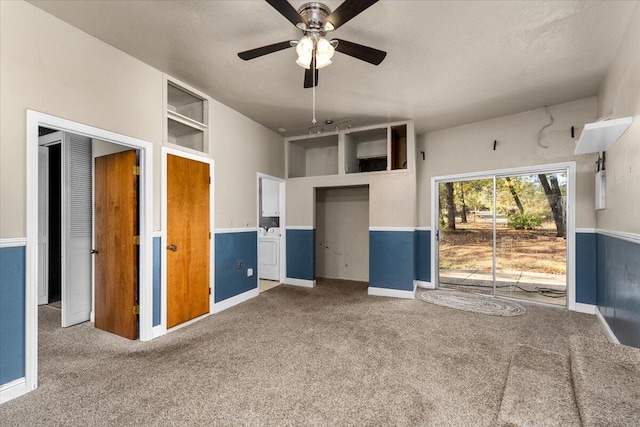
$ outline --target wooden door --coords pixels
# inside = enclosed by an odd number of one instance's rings
[[[95,252],[95,327],[131,339],[137,339],[137,316],[134,312],[137,299],[138,265],[138,247],[133,237],[138,234],[137,199],[138,178],[136,170],[137,157],[135,149],[95,158]]]
[[[210,185],[209,164],[173,155],[167,155],[167,319],[167,327],[170,328],[209,312],[210,248]]]

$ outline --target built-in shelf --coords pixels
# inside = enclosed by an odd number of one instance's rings
[[[207,124],[208,98],[203,94],[188,86],[167,77],[166,82],[166,142],[178,146],[201,152],[208,152],[209,147],[208,140],[208,128]]]
[[[615,119],[586,124],[583,130],[575,149],[575,154],[581,154],[594,153],[606,151],[615,143],[631,124],[633,119],[632,117],[624,117],[626,118]]]
[[[386,127],[375,129],[369,129],[361,131],[353,131],[345,135],[345,173],[353,173],[383,171],[388,169],[388,132]]]
[[[415,149],[415,140],[412,123],[408,122],[398,122],[357,128],[349,128],[326,134],[292,137],[286,139],[287,166],[287,178],[295,178],[333,175],[346,175],[354,177],[361,174],[372,173],[400,172],[415,168],[414,163],[415,158],[412,154]]]
[[[289,178],[329,175],[334,175],[338,173],[338,135],[328,135],[326,136],[312,137],[296,140],[291,140],[288,145],[289,153]]]
[[[198,131],[204,131],[208,126],[202,123],[201,123],[175,112],[168,110],[167,113],[167,118],[175,122],[180,123],[185,126],[190,127]]]

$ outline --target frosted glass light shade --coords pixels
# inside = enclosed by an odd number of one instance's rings
[[[316,43],[316,69],[322,68],[332,63],[331,59],[335,52],[333,45],[323,37],[320,37]],[[312,39],[308,36],[304,36],[296,46],[296,52],[298,55],[297,64],[305,69],[309,69],[311,65],[314,43]]]

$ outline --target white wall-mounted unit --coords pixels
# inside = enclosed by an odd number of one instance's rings
[[[266,179],[262,179],[262,195],[261,193],[262,201],[262,217],[278,217],[280,214],[279,190],[280,184],[278,181]]]
[[[608,120],[586,124],[580,137],[575,149],[575,154],[582,154],[602,152],[606,151],[615,143],[631,124],[633,120],[632,116],[623,118]]]

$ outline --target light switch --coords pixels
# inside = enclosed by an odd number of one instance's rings
[[[247,271],[247,277],[252,277],[253,275],[253,270],[252,268],[248,268]]]

